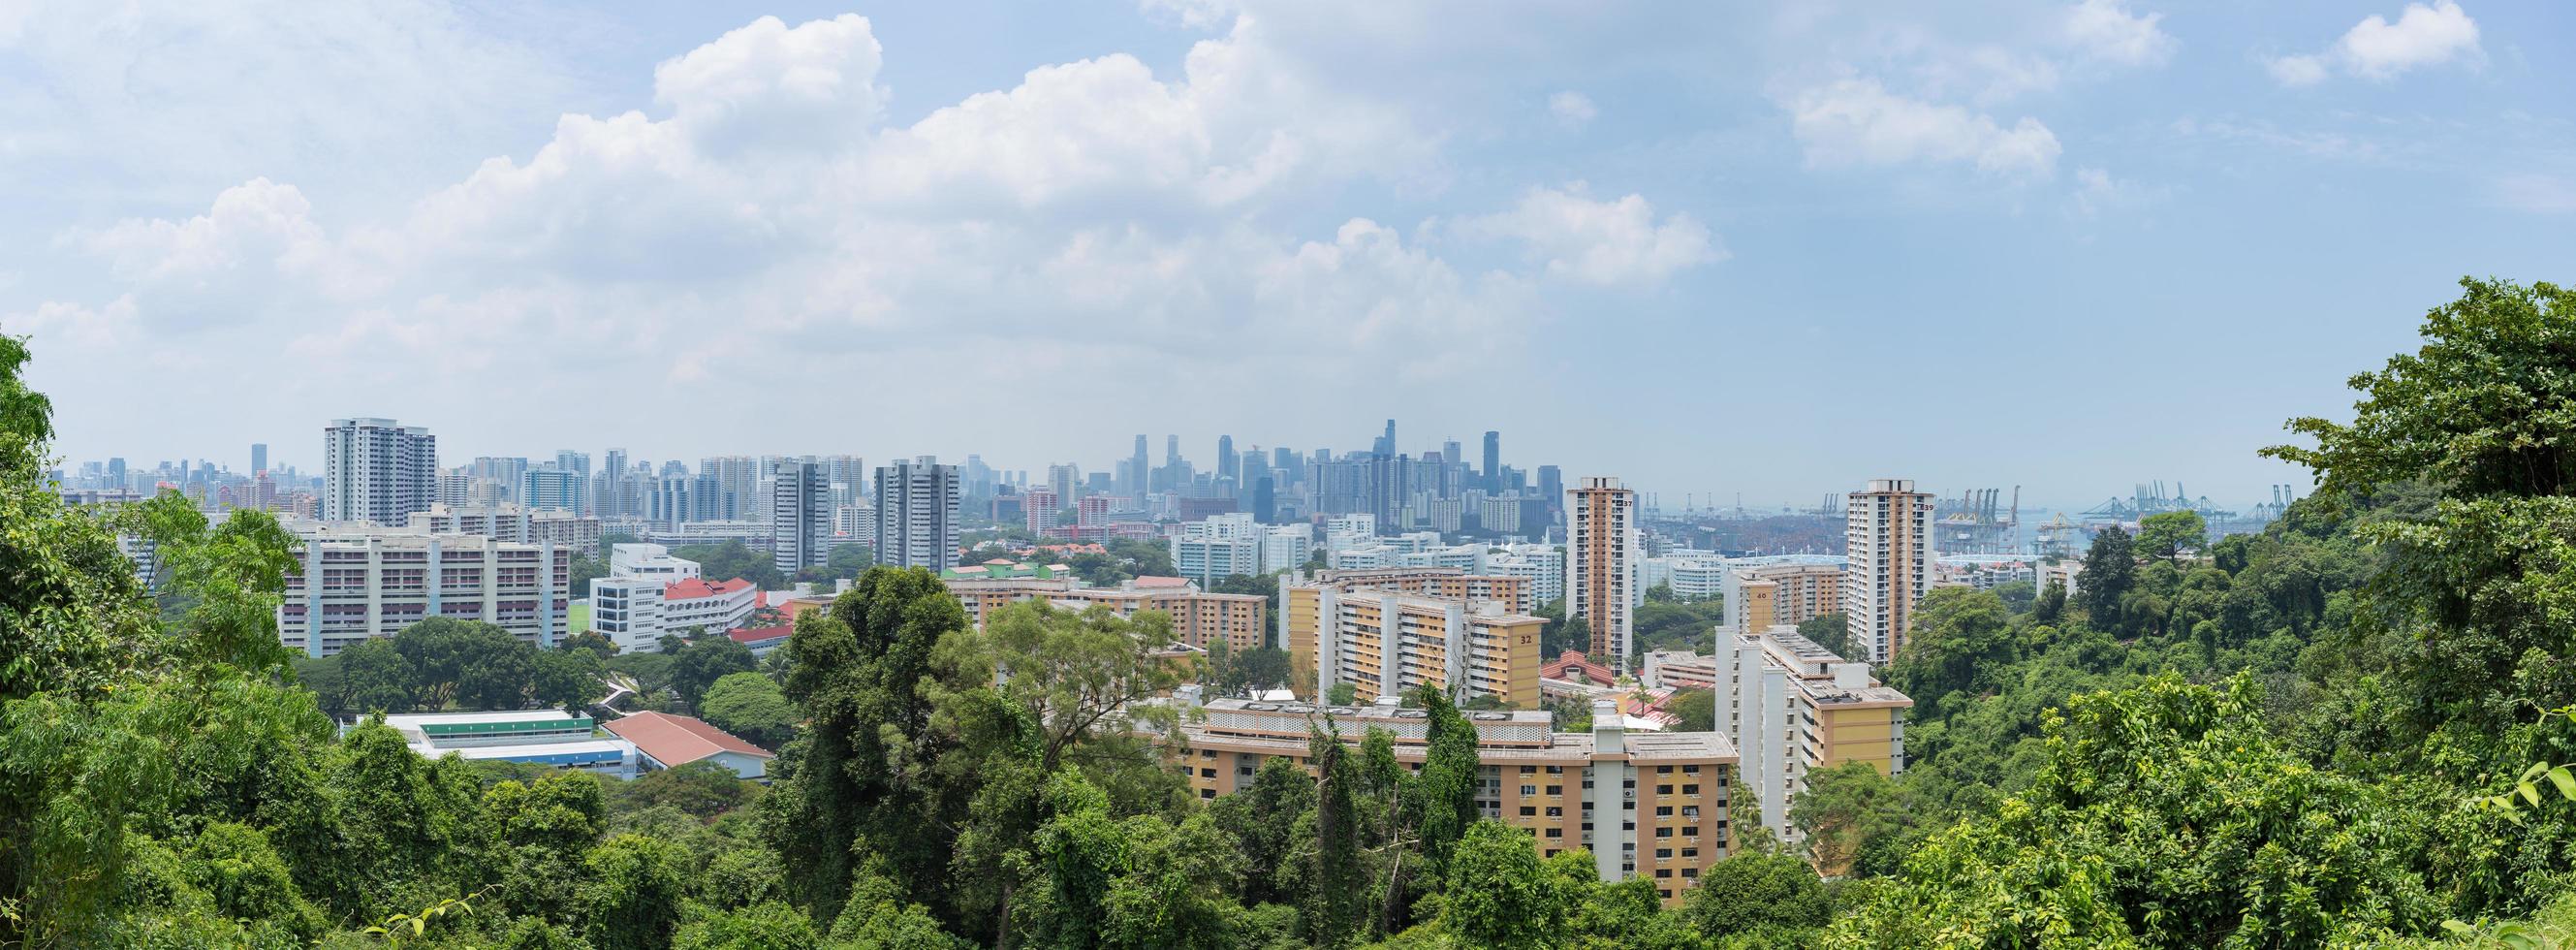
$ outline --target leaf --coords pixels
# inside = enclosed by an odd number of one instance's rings
[[[2517,778],[2517,782],[2530,782],[2550,768],[2549,764],[2545,762],[2538,762],[2531,765]]]
[[[2554,768],[2547,773],[2551,782],[2566,799],[2576,802],[2576,774],[2571,774],[2570,767],[2562,765]]]
[[[410,920],[411,927],[415,936],[419,935],[424,931],[426,920],[424,917],[415,917]]]
[[[2533,806],[2541,805],[2541,799],[2537,786],[2527,783],[2517,786],[2517,792]]]
[[[2472,935],[2476,929],[2470,925],[2456,919],[2446,919],[2440,925],[2446,932],[2463,936]]]

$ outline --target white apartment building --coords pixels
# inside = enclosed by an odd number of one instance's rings
[[[1803,790],[1808,772],[1860,760],[1891,776],[1904,770],[1904,723],[1913,700],[1872,677],[1867,664],[1847,661],[1782,625],[1755,635],[1741,635],[1733,628],[1718,628],[1715,656],[1678,651],[1648,653],[1641,679],[1650,688],[1709,688],[1715,695],[1715,729],[1733,737],[1742,755],[1740,781],[1760,798],[1764,824],[1787,841],[1797,837],[1786,819],[1790,797]]]
[[[1260,557],[1263,545],[1260,527],[1248,513],[1228,513],[1181,525],[1180,530],[1169,542],[1169,553],[1180,576],[1197,581],[1202,587],[1211,587],[1220,579],[1237,574],[1256,575],[1262,572]]]
[[[389,636],[430,616],[496,623],[524,642],[550,648],[566,634],[572,550],[551,544],[520,544],[471,535],[419,534],[361,524],[323,524],[307,522],[292,527],[305,543],[299,572],[289,575],[277,617],[280,642],[311,657],[329,656],[370,637]]]
[[[620,543],[612,547],[609,566],[610,576],[641,578],[669,582],[701,576],[701,565],[697,562],[671,555],[665,545],[648,543]]]
[[[1615,670],[1625,670],[1633,644],[1634,608],[1643,595],[1638,579],[1641,540],[1636,518],[1636,495],[1613,477],[1592,476],[1568,491],[1567,617],[1584,619],[1591,636],[1589,659]]]
[[[1566,570],[1563,550],[1555,545],[1530,543],[1502,545],[1499,553],[1488,553],[1479,571],[1486,574],[1524,578],[1533,604],[1521,608],[1525,613],[1565,597]]]
[[[403,526],[412,512],[425,511],[437,500],[439,489],[435,437],[424,427],[404,427],[389,418],[353,418],[333,420],[325,429],[325,475],[321,497],[322,519],[335,522],[365,521],[388,526]]]
[[[1259,560],[1261,573],[1301,569],[1312,558],[1313,546],[1312,532],[1305,524],[1269,527],[1262,535]]]
[[[1928,592],[1934,555],[1933,535],[1934,497],[1915,490],[1911,479],[1872,479],[1865,491],[1850,495],[1847,507],[1847,568],[1843,601],[1851,643],[1866,651],[1869,663],[1887,664],[1903,649],[1917,608]]]
[[[514,504],[453,505],[440,503],[409,515],[407,525],[414,533],[441,534],[473,534],[516,543],[550,543],[578,549],[597,546],[606,529],[600,518],[580,515],[565,509],[532,509]]]

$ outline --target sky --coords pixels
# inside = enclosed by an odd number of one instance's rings
[[[2021,485],[2030,504],[2084,507],[2154,478],[2237,504],[2305,474],[2255,456],[2290,416],[2347,414],[2346,379],[2402,349],[2463,276],[2576,279],[2576,4],[2483,2],[1540,3],[1211,0],[732,5],[653,0],[544,4],[399,0],[0,4],[0,331],[31,338],[30,383],[54,396],[61,457],[206,458],[241,469],[259,441],[278,463],[317,467],[327,420],[376,415],[432,428],[446,461],[620,447],[651,461],[719,454],[980,455],[999,468],[1107,467],[1141,431],[1209,465],[1220,433],[1245,446],[1362,448],[1391,416],[1408,452],[1500,429],[1508,464],[1615,476],[1656,493],[1804,504],[1875,477],[1910,477],[1931,491]]]

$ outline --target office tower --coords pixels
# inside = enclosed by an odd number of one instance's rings
[[[1120,487],[1118,493],[1138,497],[1145,494],[1150,468],[1146,435],[1140,434],[1135,436],[1132,456],[1130,460],[1132,471],[1127,473],[1129,481]]]
[[[782,460],[774,463],[770,506],[773,563],[783,573],[792,574],[807,567],[825,564],[832,527],[833,506],[828,478],[823,465],[813,462]]]
[[[1396,454],[1395,420],[1387,419],[1383,435],[1378,438],[1373,445],[1372,450],[1373,454],[1390,455]]]
[[[1537,490],[1547,507],[1549,514],[1544,524],[1523,525],[1533,536],[1544,534],[1545,530],[1561,521],[1564,493],[1561,469],[1554,465],[1542,465],[1537,470]],[[1516,490],[1518,486],[1508,485],[1499,486],[1497,490]]]
[[[1847,507],[1847,564],[1843,600],[1850,643],[1876,665],[1890,662],[1903,648],[1916,609],[1927,593],[1933,555],[1933,496],[1915,490],[1911,479],[1872,479],[1865,491],[1849,496]]]
[[[556,464],[563,470],[572,472],[586,479],[592,472],[589,453],[567,450],[558,450]]]
[[[267,470],[268,458],[268,446],[264,443],[254,443],[251,447],[251,469],[249,473],[254,476]]]
[[[529,470],[526,474],[521,495],[524,505],[531,509],[557,509],[579,514],[586,506],[586,497],[589,487],[587,479],[549,463]]]
[[[1167,436],[1166,466],[1174,466],[1180,463],[1181,458],[1179,454],[1179,437],[1175,434]]]
[[[1217,445],[1217,476],[1222,477],[1233,477],[1240,480],[1241,474],[1238,457],[1233,449],[1233,441],[1230,435],[1220,435]]]
[[[1080,497],[1082,486],[1081,471],[1077,465],[1070,463],[1049,465],[1046,486],[1060,502]]]
[[[405,524],[411,512],[427,510],[437,497],[436,441],[426,428],[401,426],[391,419],[353,418],[334,420],[326,429],[326,473],[322,497],[323,519],[333,521],[366,521],[389,526]]]
[[[1444,440],[1441,452],[1441,456],[1444,466],[1456,466],[1461,462],[1463,455],[1462,445],[1457,439]]]
[[[1639,531],[1635,521],[1636,493],[1621,486],[1616,477],[1585,477],[1581,486],[1571,491],[1567,506],[1570,531],[1567,561],[1567,618],[1582,618],[1590,634],[1589,658],[1615,670],[1625,668],[1633,634],[1633,607],[1640,592],[1636,589]]]
[[[1266,524],[1276,521],[1276,489],[1274,476],[1266,474],[1255,479],[1251,492],[1252,504],[1252,512],[1256,521]]]
[[[1483,484],[1489,492],[1499,490],[1501,484],[1500,463],[1499,432],[1490,430],[1484,433],[1481,472]]]
[[[876,468],[877,515],[875,552],[878,564],[896,567],[921,567],[935,572],[952,566],[958,549],[960,499],[957,467],[939,465],[931,455]]]

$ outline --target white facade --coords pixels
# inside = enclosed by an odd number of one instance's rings
[[[1264,573],[1301,569],[1312,557],[1313,543],[1311,530],[1307,526],[1301,524],[1271,527],[1261,537],[1260,570]]]
[[[410,513],[428,510],[437,500],[439,489],[435,439],[426,428],[401,426],[389,418],[335,419],[325,430],[325,475],[320,503],[323,520],[338,522],[361,521],[390,526],[406,525]]]
[[[1566,574],[1563,549],[1553,545],[1524,543],[1502,546],[1502,553],[1488,553],[1479,573],[1523,578],[1527,581],[1531,599],[1539,606],[1564,598]]]
[[[935,572],[953,566],[959,546],[960,482],[956,466],[938,465],[931,455],[876,468],[877,515],[874,546],[877,563],[893,567],[921,567]]]
[[[297,531],[305,542],[300,570],[290,576],[277,616],[280,642],[313,657],[329,656],[371,637],[391,636],[414,623],[437,616],[494,623],[523,641],[551,649],[566,633],[572,551],[550,544],[518,544],[469,535],[425,535],[361,525],[306,524]]]
[[[700,563],[671,555],[668,548],[660,544],[642,543],[620,543],[612,547],[609,564],[610,576],[628,578],[645,578],[667,583],[673,581],[702,576]]]
[[[1915,611],[1928,592],[1933,559],[1933,496],[1915,490],[1910,479],[1873,479],[1866,491],[1849,495],[1847,510],[1847,564],[1843,602],[1851,644],[1866,652],[1869,663],[1885,664],[1903,649]]]

